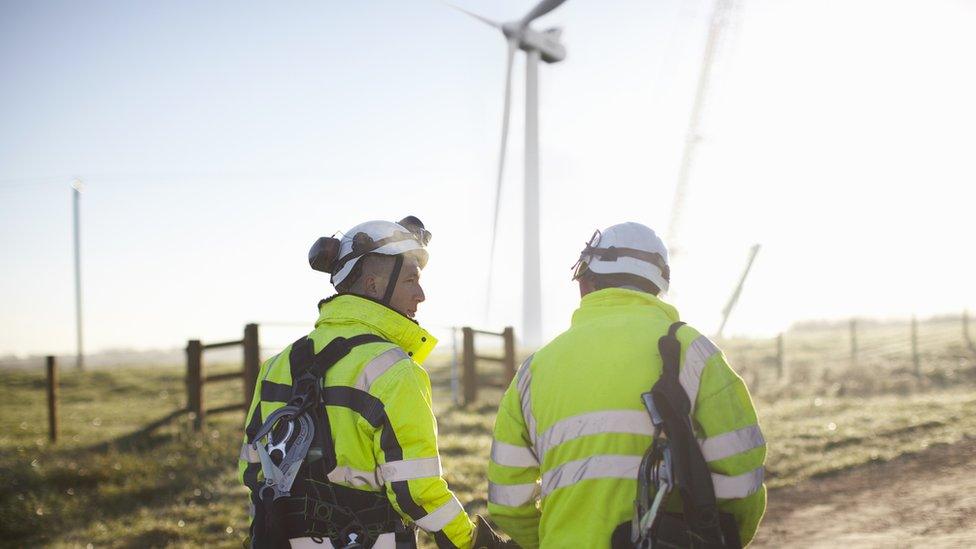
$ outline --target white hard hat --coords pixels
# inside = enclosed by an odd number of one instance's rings
[[[653,283],[663,292],[668,292],[670,273],[668,248],[653,230],[642,224],[634,222],[626,222],[609,227],[603,231],[596,230],[582,252],[576,265],[574,279],[587,270],[597,274],[629,274],[641,277]]]
[[[332,285],[340,285],[353,270],[358,261],[368,253],[395,256],[410,253],[418,258],[421,269],[425,266],[429,256],[425,248],[432,235],[416,217],[409,216],[396,223],[380,220],[369,221],[354,226],[339,239],[324,237],[319,239],[313,246],[309,254],[309,260],[313,269],[330,273]]]

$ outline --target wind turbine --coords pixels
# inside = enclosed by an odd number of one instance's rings
[[[687,129],[677,182],[674,193],[669,222],[665,241],[668,245],[672,260],[681,250],[680,233],[680,225],[686,197],[688,184],[698,145],[702,141],[701,127],[715,59],[719,45],[735,7],[735,0],[715,0],[701,65],[699,69],[698,79],[689,122]]]
[[[530,23],[561,5],[566,0],[542,0],[521,19],[504,23],[495,21],[456,6],[451,6],[501,31],[508,44],[501,140],[491,236],[488,288],[490,293],[491,281],[491,270],[496,242],[501,188],[505,163],[510,114],[512,68],[516,50],[526,52],[525,139],[523,282],[523,344],[533,347],[541,344],[541,299],[539,221],[539,186],[538,101],[538,64],[540,60],[549,63],[557,63],[565,58],[566,50],[559,40],[562,29],[552,28],[540,32],[529,27]]]

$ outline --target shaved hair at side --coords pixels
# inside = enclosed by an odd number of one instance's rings
[[[349,293],[363,295],[367,294],[365,287],[369,278],[376,286],[385,288],[388,283],[395,257],[391,256],[370,253],[362,257],[355,265],[352,272],[336,288],[339,293]]]

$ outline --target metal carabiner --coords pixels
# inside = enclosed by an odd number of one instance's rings
[[[287,454],[286,444],[291,438],[294,432],[294,419],[287,419],[287,431],[284,437],[277,443],[274,442],[274,428],[268,434],[269,443],[265,447],[270,457],[276,449],[281,452],[281,458],[277,461],[281,463]]]

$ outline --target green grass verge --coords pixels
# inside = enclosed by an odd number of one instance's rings
[[[43,375],[37,372],[0,371],[0,481],[7,488],[0,493],[0,544],[5,546],[120,547],[241,546],[247,523],[245,491],[236,483],[236,457],[240,448],[242,415],[234,411],[209,418],[204,433],[194,433],[184,415],[148,431],[143,428],[185,406],[182,368],[163,367],[62,373],[61,391],[62,439],[56,446],[48,443]],[[976,396],[968,376],[958,375],[937,385],[920,381],[916,388],[861,397],[830,385],[810,386],[806,395],[787,385],[775,392],[771,384],[757,395],[757,408],[769,444],[768,481],[771,487],[784,486],[874,461],[883,461],[936,444],[951,443],[976,434]],[[499,388],[483,389],[478,406],[453,408],[448,385],[440,384],[434,388],[443,463],[448,481],[470,512],[485,512],[486,466]],[[229,404],[240,398],[240,383],[231,381],[207,387],[208,406]],[[971,363],[957,366],[960,371],[971,371]]]

